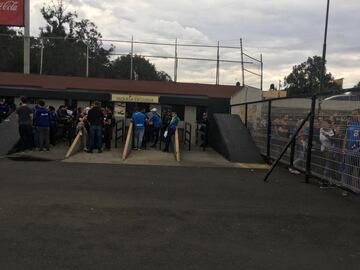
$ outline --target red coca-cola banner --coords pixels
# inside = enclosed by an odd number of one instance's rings
[[[24,1],[26,0],[0,0],[0,25],[11,26],[24,26]]]

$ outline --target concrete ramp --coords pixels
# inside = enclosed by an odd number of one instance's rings
[[[261,155],[259,150],[254,143],[250,134],[248,130],[243,123],[238,115],[220,114],[214,114],[210,134],[210,142],[213,148],[227,159],[232,162],[245,163],[264,163],[264,160]]]
[[[0,124],[0,156],[2,156],[6,155],[13,149],[20,139],[18,131],[18,124],[15,112],[6,119],[1,123]]]

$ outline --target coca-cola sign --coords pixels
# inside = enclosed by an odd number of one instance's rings
[[[24,26],[24,1],[26,0],[0,0],[0,25],[13,26]]]

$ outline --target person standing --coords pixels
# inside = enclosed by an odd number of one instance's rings
[[[93,153],[93,149],[96,148],[98,149],[98,153],[102,153],[102,126],[104,118],[103,114],[100,107],[100,102],[95,101],[94,107],[93,107],[89,110],[87,118],[88,121],[90,126],[90,146],[89,153]]]
[[[111,143],[113,131],[113,128],[115,124],[115,120],[113,117],[113,115],[110,107],[106,107],[105,111],[104,124],[104,133],[105,149],[109,151],[110,149],[111,151]]]
[[[146,117],[144,113],[139,111],[138,107],[137,109],[136,107],[135,111],[132,116],[132,120],[134,127],[134,146],[135,150],[141,150],[142,146],[143,138],[144,137],[145,125]]]
[[[41,99],[38,103],[39,106],[35,112],[35,125],[37,130],[39,149],[41,152],[45,147],[48,152],[50,149],[49,145],[50,137],[50,114],[49,110],[45,107],[45,102]]]
[[[56,141],[57,127],[57,115],[54,107],[53,106],[49,106],[50,120],[50,144],[54,146],[56,145]]]
[[[25,150],[31,150],[33,147],[33,129],[32,125],[33,121],[33,111],[27,104],[27,100],[25,97],[21,97],[21,105],[16,111],[16,115],[17,113],[19,127],[20,143],[20,150],[24,151]]]
[[[175,133],[177,126],[180,120],[176,112],[172,112],[172,118],[167,129],[167,132],[165,140],[165,147],[163,151],[164,152],[169,152],[169,148],[172,138],[172,137]]]
[[[0,123],[7,117],[9,113],[9,109],[10,109],[8,105],[7,105],[3,99],[0,99]]]
[[[152,130],[153,144],[150,146],[153,148],[155,148],[158,141],[160,129],[161,123],[161,118],[159,114],[157,113],[157,109],[155,108],[154,107],[151,111],[152,113],[150,121],[151,124],[152,122]]]
[[[343,142],[342,151],[344,157],[343,159],[342,182],[346,187],[355,187],[360,188],[360,171],[359,167],[360,157],[360,109],[356,109],[352,111],[352,119],[347,125],[345,137]],[[345,191],[343,195],[348,195]]]
[[[202,117],[200,130],[202,133],[201,137],[202,141],[202,144],[199,146],[202,147],[204,150],[208,145],[208,141],[209,127],[209,123],[206,111],[205,113],[203,113]]]

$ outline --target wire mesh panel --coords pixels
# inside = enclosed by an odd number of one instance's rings
[[[267,149],[267,132],[268,106],[268,102],[263,102],[261,103],[249,104],[247,111],[247,126],[250,132],[255,143],[260,150],[262,155],[266,155]]]
[[[305,98],[294,98],[292,99],[276,100],[272,101],[271,116],[271,128],[270,151],[270,157],[276,159],[281,153],[281,152],[302,121],[308,115],[311,105],[311,99]],[[295,143],[294,152],[295,150],[294,159],[294,166],[300,168],[304,168],[305,164],[308,129],[309,128],[305,126],[300,132]],[[289,148],[282,159],[283,163],[290,164],[290,157],[291,149]]]
[[[231,109],[231,113],[234,114],[239,115],[240,117],[244,124],[245,122],[245,112],[246,106],[244,105],[235,105],[237,106],[232,106]]]
[[[321,178],[327,183],[338,185],[352,190],[356,192],[360,192],[360,91],[354,91],[339,95],[320,97],[316,112],[314,134],[314,144],[312,158],[312,173]]]

